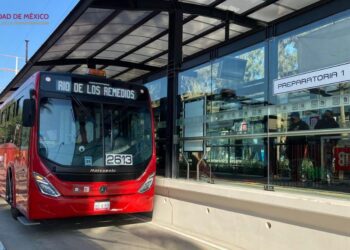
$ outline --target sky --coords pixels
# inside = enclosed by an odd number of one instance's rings
[[[29,48],[28,52],[29,58],[35,53],[70,12],[78,2],[78,0],[0,0],[0,91],[2,91],[6,86],[15,76],[15,72],[7,71],[3,69],[16,69],[16,58],[11,56],[15,56],[19,57],[18,61],[19,69],[25,65],[25,40],[29,40]],[[41,14],[41,16],[30,16],[31,12],[33,14]]]

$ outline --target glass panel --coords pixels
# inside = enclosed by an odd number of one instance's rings
[[[113,59],[117,58],[125,53],[125,52],[116,51],[106,50],[96,56],[95,58],[108,59]]]
[[[146,63],[148,65],[159,67],[164,66],[167,64],[167,59],[159,58],[157,58],[153,60]]]
[[[168,34],[160,38],[160,40],[168,42]]]
[[[73,73],[80,74],[86,74],[87,70],[87,66],[85,65],[83,65],[73,71]]]
[[[40,111],[39,152],[41,156],[61,165],[68,167],[105,167],[104,155],[109,153],[116,154],[131,154],[133,157],[133,165],[139,164],[145,161],[151,156],[152,148],[150,114],[146,107],[131,107],[123,105],[113,105],[76,101],[66,99],[43,98],[40,103]]]
[[[97,18],[97,20],[107,16],[107,15],[112,13],[114,11],[110,9],[94,8],[88,8],[84,14],[78,20],[80,21],[76,24],[84,24],[84,20],[89,19],[89,20],[96,15],[97,16],[99,16],[99,18]]]
[[[92,103],[84,103],[84,112],[74,105],[71,100],[56,99],[50,98],[42,98],[40,106],[40,126],[39,155],[61,165],[74,167],[85,166],[84,158],[88,156],[91,160],[89,166],[103,166],[103,141],[102,134],[99,133],[101,126],[101,105]],[[78,147],[84,147],[84,154],[80,154]]]
[[[179,75],[179,93],[181,96],[182,101],[189,99],[200,97],[211,92],[211,65],[212,64],[208,63],[184,72]]]
[[[271,91],[269,113],[272,117],[269,127],[273,144],[270,150],[270,162],[271,176],[275,184],[285,186],[298,186],[308,188],[324,189],[345,192],[350,192],[350,176],[348,156],[348,136],[350,124],[350,75],[348,63],[350,59],[350,54],[346,47],[350,40],[347,30],[350,26],[349,10],[348,11],[319,22],[289,33],[271,41],[270,45],[276,52],[275,58],[271,59],[271,64],[274,69],[271,73]]]
[[[267,97],[266,92],[267,87],[265,81],[265,51],[264,47],[259,47],[240,53],[226,56],[213,62],[212,71],[213,80],[212,87],[212,96],[210,111],[213,115],[208,117],[208,129],[207,133],[214,135],[241,134],[252,134],[265,132],[265,120],[264,104]]]
[[[280,138],[275,139],[276,143],[271,154],[276,160],[271,162],[273,181],[275,185],[310,188],[319,189],[323,189],[341,192],[350,192],[350,186],[349,182],[350,178],[349,149],[349,140],[348,136],[339,135],[309,136],[290,137],[284,140]]]
[[[70,70],[72,67],[73,69],[73,65],[67,65],[63,66],[55,66],[51,71],[66,72]]]
[[[190,34],[183,32],[183,40],[182,38],[183,42],[184,42],[194,37],[196,35]]]
[[[131,35],[140,36],[142,36],[150,38],[152,38],[160,33],[166,29],[167,28],[154,27],[150,26],[146,26],[144,25],[137,29],[133,32],[132,31]]]
[[[205,23],[193,20],[189,22],[185,24],[184,24],[183,28],[183,32],[186,33],[196,35],[201,33],[213,27],[212,25]]]
[[[63,53],[65,53],[65,50],[64,52],[60,51],[62,52],[49,52],[45,53],[45,54],[40,60],[40,61],[51,60],[58,59],[62,57]]]
[[[179,98],[182,102],[179,106],[180,111],[179,124],[180,147],[178,176],[182,178],[192,178],[202,181],[213,183],[223,183],[227,180],[233,180],[241,182],[250,181],[266,184],[267,168],[267,141],[266,129],[267,115],[265,106],[267,98],[267,86],[265,78],[265,47],[263,43],[259,45],[240,51],[183,72],[179,76]]]
[[[97,33],[96,33],[92,39],[95,39],[93,38],[102,34],[111,34],[115,36],[113,37],[117,37],[117,35],[122,33],[132,26],[131,24],[115,23],[110,23],[106,25]]]
[[[65,34],[69,36],[72,35],[84,35],[88,34],[91,30],[97,26],[98,25],[91,25],[89,22],[88,24],[82,25],[74,25],[69,28]]]
[[[117,77],[117,79],[119,79],[123,81],[128,81],[140,76],[149,72],[147,71],[135,69],[133,69]]]
[[[190,46],[196,47],[201,49],[205,49],[210,47],[220,42],[221,41],[215,40],[204,38],[200,38],[188,44]]]
[[[152,103],[153,113],[155,124],[156,145],[157,159],[157,175],[165,176],[165,167],[166,145],[166,127],[167,107],[167,78],[163,78],[148,83],[144,85],[148,88],[150,94]]]
[[[102,33],[98,33],[88,40],[88,42],[94,43],[92,42],[101,43],[105,43],[105,44],[110,42],[120,34],[122,34],[117,31],[113,32],[115,33],[105,33],[107,34]]]
[[[273,4],[271,4],[264,8],[253,13],[248,16],[252,18],[253,18],[267,22],[270,22],[276,19],[293,12],[292,10],[285,7]]]
[[[72,52],[67,58],[71,59],[74,58],[86,58],[95,53],[97,51],[93,50],[76,50]]]
[[[229,35],[230,38],[232,38],[242,34],[242,33],[237,32],[232,30],[230,30]]]
[[[164,41],[159,39],[160,40],[157,40],[153,42],[148,44],[146,47],[149,48],[157,49],[162,50],[167,50],[168,48],[168,43]]]
[[[113,71],[117,72],[120,72],[128,68],[116,66],[108,66],[108,67],[104,69]]]
[[[56,43],[56,45],[63,44],[73,44],[78,42],[85,36],[83,35],[63,35]]]
[[[186,45],[186,46],[183,47],[183,54],[186,56],[191,55],[197,52],[201,51],[201,49],[194,47]]]
[[[79,50],[98,50],[104,46],[105,46],[105,43],[93,43],[87,42],[78,47]]]
[[[162,12],[162,13],[153,18],[144,24],[146,26],[150,26],[162,28],[166,29],[168,28],[168,24],[169,18],[168,13],[164,12]]]
[[[110,66],[104,69],[106,72],[107,77],[109,78],[117,74],[118,73],[123,71],[127,69],[127,68],[124,67]]]
[[[124,53],[136,47],[136,45],[126,44],[124,44],[119,42],[117,43],[116,43],[109,47],[108,50],[115,51],[124,52]]]
[[[146,16],[152,12],[149,11],[123,11],[113,19],[110,23],[132,25],[139,21]]]
[[[265,1],[259,0],[247,0],[243,1],[239,0],[226,0],[226,1],[216,7],[218,8],[226,10],[229,10],[239,14],[244,12],[264,2]]]
[[[186,2],[191,3],[204,5],[208,5],[216,0],[181,0],[181,2]]]
[[[128,44],[137,46],[143,43],[144,42],[149,40],[149,38],[148,37],[132,35],[129,35],[119,40],[117,44]],[[133,34],[132,32],[131,34]]]
[[[205,23],[212,25],[215,25],[213,26],[220,24],[221,22],[220,20],[216,19],[203,16],[199,16],[194,19],[194,20]]]
[[[123,59],[123,60],[131,62],[135,62],[137,63],[142,62],[150,58],[149,56],[140,55],[135,53],[133,54],[132,54],[124,58]]]
[[[141,55],[145,55],[147,57],[151,57],[156,55],[165,50],[161,50],[147,47],[143,47],[143,48],[135,52],[137,54]]]
[[[74,46],[76,45],[74,44],[60,44],[58,45],[56,44],[50,48],[49,53],[52,52],[63,52],[68,50]]]
[[[235,24],[230,24],[230,30],[231,30],[242,33],[246,32],[250,30],[250,28],[245,27]]]
[[[207,38],[220,41],[224,41],[225,39],[225,29],[220,29],[205,36],[203,37]]]
[[[278,4],[294,9],[300,9],[307,6],[319,1],[320,0],[281,0],[277,1]]]
[[[74,24],[65,34],[68,35],[86,34],[90,31],[106,18],[107,16],[113,12],[113,10],[101,9],[95,9],[89,8]]]

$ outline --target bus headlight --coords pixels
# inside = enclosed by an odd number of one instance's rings
[[[42,194],[54,197],[58,197],[61,195],[56,189],[46,178],[39,174],[35,172],[33,172],[33,176]]]
[[[149,175],[147,179],[138,191],[139,193],[143,193],[149,190],[151,187],[154,181],[155,175],[155,173],[151,173],[153,174]]]

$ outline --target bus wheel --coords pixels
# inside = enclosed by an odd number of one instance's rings
[[[8,204],[11,204],[12,201],[10,201],[11,197],[12,197],[11,192],[9,177],[9,174],[7,174],[6,179],[6,194],[5,199]]]
[[[18,219],[17,218],[20,214],[20,213],[17,208],[16,209],[13,205],[13,192],[12,177],[10,173],[7,175],[6,182],[6,200],[10,206],[11,207],[10,212],[11,210],[11,214],[14,219]]]

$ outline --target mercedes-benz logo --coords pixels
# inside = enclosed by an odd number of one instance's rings
[[[99,190],[100,190],[100,194],[101,192],[102,194],[106,192],[107,191],[107,187],[105,186],[101,186]]]

